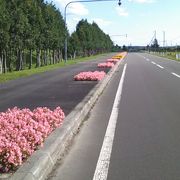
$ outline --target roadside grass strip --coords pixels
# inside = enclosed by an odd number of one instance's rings
[[[9,109],[5,112],[0,112],[0,173],[7,173],[12,172],[18,169],[18,167],[30,157],[34,151],[36,151],[39,147],[43,146],[45,139],[50,135],[53,130],[62,125],[65,115],[60,106],[53,110],[53,111],[45,107],[38,107],[32,111],[28,108],[20,109],[15,107],[11,109]]]
[[[77,81],[99,81],[103,79],[105,77],[106,73],[103,71],[97,71],[91,72],[93,71],[89,71],[85,72],[81,72],[78,74],[74,76],[74,80]]]
[[[112,68],[114,65],[114,63],[110,62],[106,62],[104,63],[100,63],[98,64],[98,68]]]
[[[99,57],[102,57],[106,54],[102,54],[98,55],[87,57],[72,59],[67,59],[69,60],[65,63],[64,61],[59,62],[59,63],[46,66],[38,67],[40,68],[35,68],[35,66],[34,64],[32,69],[25,69],[21,71],[18,71],[8,72],[4,74],[0,74],[0,83],[24,77],[27,77],[33,75],[33,74],[37,74],[49,71],[56,69],[65,67],[71,65],[76,64],[82,62],[86,62],[86,61],[95,59]]]

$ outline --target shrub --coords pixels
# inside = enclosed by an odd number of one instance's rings
[[[116,59],[107,59],[107,62],[112,63],[116,63],[120,60]]]
[[[32,111],[26,108],[22,109],[15,107],[13,109],[9,109],[5,112],[0,112],[0,172],[8,172],[14,170],[24,162],[34,151],[38,149],[39,146],[42,146],[45,139],[53,130],[61,125],[65,117],[64,113],[60,107],[58,107],[52,111],[45,107],[38,107]]]
[[[100,68],[110,68],[114,66],[114,63],[110,62],[105,62],[107,63],[99,63],[98,66]]]
[[[95,71],[93,72],[90,71],[86,72],[81,72],[78,74],[74,76],[74,80],[79,81],[97,81],[103,79],[106,74],[104,71]]]

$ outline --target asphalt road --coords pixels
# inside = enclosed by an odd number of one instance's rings
[[[123,64],[127,64],[120,102],[118,109],[118,115],[113,145],[110,154],[111,157],[109,162],[107,178],[103,179],[114,180],[180,180],[180,63],[146,54],[129,53]],[[52,180],[93,180],[94,174],[106,131],[113,105],[116,93],[124,66],[122,65],[92,110],[88,119],[84,123],[79,134],[76,138],[67,156],[62,160],[58,161],[54,169],[47,179]]]
[[[107,58],[111,58],[114,54],[108,54],[96,59],[86,62],[82,62],[75,65],[68,66],[51,71],[28,77],[10,81],[6,83],[0,84],[0,111],[5,111],[9,108],[12,108],[16,106],[20,108],[30,108],[31,110],[37,107],[47,107],[53,109],[58,106],[62,108],[66,115],[80,102],[97,83],[98,82],[81,82],[72,80],[75,75],[82,71],[88,71],[103,70],[108,71],[108,69],[98,69],[96,65],[100,62],[105,62]]]

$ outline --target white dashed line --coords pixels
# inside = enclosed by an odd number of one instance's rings
[[[113,143],[115,132],[116,124],[118,116],[119,108],[119,104],[121,99],[123,84],[124,81],[127,64],[125,64],[123,71],[122,76],[119,83],[118,89],[116,94],[109,121],[103,143],[98,160],[96,167],[96,169],[94,175],[93,180],[107,180],[109,166],[110,162],[111,154]]]
[[[166,69],[164,67],[160,65],[153,61],[151,61],[151,63],[162,69]],[[180,75],[173,72],[171,72],[171,74],[179,78],[180,78]],[[147,58],[143,56],[142,56],[146,61],[150,61],[151,60]],[[166,58],[156,56],[159,58],[161,58],[167,60]],[[174,61],[171,61],[175,63],[176,62],[176,63],[180,63],[180,62]],[[168,72],[170,73],[169,70]]]
[[[163,69],[165,68],[158,64],[155,65],[162,69]]]
[[[171,74],[179,78],[180,78],[180,75],[177,74],[173,72]]]

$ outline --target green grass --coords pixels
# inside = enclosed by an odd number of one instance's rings
[[[163,56],[161,53],[156,52],[155,55],[166,58],[177,61],[180,61],[180,59],[176,59],[176,52],[165,52]],[[177,52],[177,54],[180,54],[180,52]]]
[[[88,57],[73,59],[74,60],[69,60],[65,63],[66,62],[61,62],[57,64],[50,65],[37,68],[34,68],[20,71],[16,71],[10,72],[3,74],[0,75],[0,83],[5,82],[11,80],[18,79],[18,78],[30,76],[34,74],[37,74],[52,70],[59,68],[62,68],[70,65],[77,64],[77,63],[86,61],[96,59],[96,58],[105,56],[107,54],[100,54],[102,55],[97,55]]]

